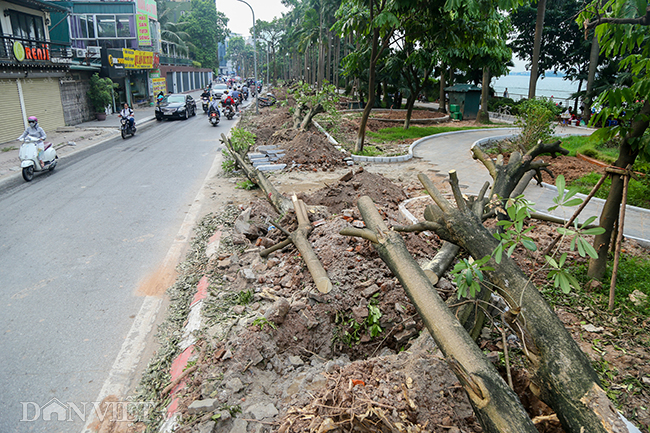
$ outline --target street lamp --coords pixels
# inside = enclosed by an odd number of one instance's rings
[[[254,11],[250,4],[243,0],[236,0],[243,3],[247,5],[251,9],[253,20],[253,33],[254,55],[254,62],[255,84],[254,82],[255,88],[256,112],[256,114],[259,114],[259,93],[257,89],[258,73],[257,65],[256,48],[256,37],[255,16]]]

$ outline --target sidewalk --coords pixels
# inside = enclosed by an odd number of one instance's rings
[[[116,112],[108,116],[105,121],[92,120],[78,125],[61,127],[53,131],[45,131],[47,135],[46,141],[54,144],[59,160],[71,154],[76,153],[120,136],[120,119]],[[0,145],[0,183],[15,176],[21,176],[20,161],[18,157],[19,141],[15,140]],[[154,106],[142,108],[135,108],[134,112],[137,126],[141,126],[155,120]],[[201,90],[189,92],[195,100],[200,95]],[[197,103],[197,108],[201,113],[200,99]]]
[[[517,128],[500,128],[494,129],[463,131],[432,136],[424,140],[414,150],[414,156],[427,160],[439,170],[441,175],[445,175],[454,168],[458,173],[459,182],[465,193],[477,194],[482,186],[486,181],[492,183],[492,179],[482,163],[473,159],[470,149],[474,143],[482,139],[511,135],[517,132]],[[557,196],[557,191],[554,186],[545,184],[541,188],[532,180],[524,192],[527,199],[535,203],[535,209],[539,212],[567,219],[571,217],[576,208],[559,208],[549,213],[548,208],[554,205],[553,198]],[[624,231],[625,236],[636,240],[644,246],[650,246],[650,210],[627,206],[626,211]],[[604,200],[593,198],[578,218],[583,221],[589,216],[600,216]],[[594,131],[587,128],[575,127],[563,127],[556,130],[557,135],[587,135]],[[586,195],[576,195],[584,199]]]

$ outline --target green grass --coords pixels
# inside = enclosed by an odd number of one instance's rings
[[[385,128],[375,132],[368,131],[367,136],[375,141],[382,143],[396,141],[421,138],[426,136],[455,131],[478,129],[483,129],[486,127],[460,127],[438,126],[432,126],[422,127],[412,126],[405,131],[401,125],[397,127]]]
[[[629,312],[630,316],[639,315],[647,318],[650,314],[650,301],[647,301],[643,304],[639,306],[634,305],[628,296],[635,290],[639,290],[650,298],[650,281],[647,277],[650,273],[650,259],[631,256],[632,255],[622,253],[617,274],[615,298],[615,308],[620,310]],[[603,279],[603,287],[590,293],[578,293],[579,297],[590,296],[595,303],[603,310],[607,309],[612,267],[613,267],[613,258],[610,254],[606,273]],[[587,264],[582,264],[575,267],[574,274],[583,285],[588,283],[587,270]],[[620,317],[624,315],[616,315]]]
[[[647,176],[638,178],[641,180],[630,179],[628,190],[627,204],[634,206],[646,208],[650,209],[650,179]],[[578,192],[585,194],[589,194],[594,186],[603,175],[599,173],[591,173],[575,180],[569,184],[569,187],[578,187]],[[594,197],[603,199],[607,199],[611,184],[611,179],[607,178]]]
[[[590,140],[589,136],[570,136],[561,139],[563,147],[570,151],[569,156],[576,156],[577,153],[583,154],[607,163],[611,164],[618,158],[618,147],[614,144],[608,144],[601,142]]]
[[[375,146],[371,145],[364,145],[362,152],[356,154],[356,155],[373,157],[374,156],[379,156],[383,154],[384,153]]]

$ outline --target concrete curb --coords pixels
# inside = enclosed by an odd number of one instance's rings
[[[186,368],[192,358],[199,355],[195,353],[196,345],[196,338],[194,333],[200,329],[202,324],[202,309],[208,293],[209,281],[207,276],[204,274],[197,284],[196,292],[190,305],[190,312],[188,315],[186,324],[183,329],[183,335],[179,345],[181,352],[173,361],[170,369],[171,381],[172,383],[180,377]],[[177,427],[179,414],[178,409],[180,401],[178,394],[186,385],[185,379],[181,379],[177,385],[170,392],[171,403],[166,407],[166,418],[159,430],[160,433],[170,433]],[[206,249],[206,256],[209,258],[215,254],[218,250],[223,232],[218,228],[216,232],[210,237]]]
[[[172,365],[170,369],[171,382],[175,381],[182,373],[194,354],[196,338],[193,333],[201,328],[202,320],[202,309],[208,293],[209,281],[206,275],[203,275],[197,285],[197,289],[193,299],[190,305],[190,312],[188,315],[186,324],[183,329],[183,336],[179,346],[181,353],[172,361]],[[183,389],[185,385],[185,381],[181,380],[170,392],[171,401],[166,410],[166,418],[159,428],[159,433],[171,433],[178,425],[178,418],[180,414],[178,410],[179,399],[177,395],[179,391]],[[205,254],[208,259],[212,257],[218,252],[221,238],[223,234],[222,227],[218,227],[214,234],[210,237],[206,246]],[[241,119],[238,115],[231,129],[235,128]],[[253,104],[249,104],[245,109]],[[231,135],[229,131],[228,136]]]

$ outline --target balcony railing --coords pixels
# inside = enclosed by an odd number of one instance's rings
[[[191,66],[192,64],[192,60],[185,58],[174,57],[170,56],[161,55],[159,56],[160,62],[160,64],[168,65]]]
[[[18,64],[27,64],[31,65],[44,64],[69,64],[72,57],[72,53],[69,43],[63,43],[22,38],[9,35],[2,35],[0,42],[0,60],[7,61]],[[17,46],[16,42],[21,44]]]

